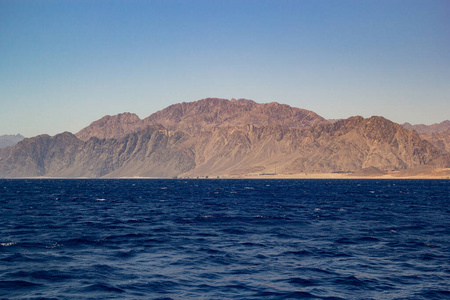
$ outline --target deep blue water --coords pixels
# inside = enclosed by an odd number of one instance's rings
[[[0,299],[9,299],[297,299],[450,299],[450,180],[170,180],[0,180]]]

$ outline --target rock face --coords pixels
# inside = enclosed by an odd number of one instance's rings
[[[365,168],[374,167],[383,171],[400,170],[427,164],[439,166],[447,166],[449,162],[445,155],[429,143],[420,139],[417,133],[408,131],[399,125],[380,117],[374,117],[367,119],[360,117],[355,117],[332,124],[325,124],[303,129],[280,126],[273,126],[261,127],[249,126],[241,128],[233,127],[223,128],[201,133],[189,141],[188,147],[193,149],[196,154],[196,168],[184,175],[192,176],[230,174],[240,174],[274,172],[276,167],[278,173],[299,173],[352,172]]]
[[[440,167],[450,167],[450,154],[420,138],[417,133],[381,117],[364,118],[356,117],[329,123],[315,113],[275,103],[259,104],[249,100],[204,99],[196,102],[173,105],[142,120],[136,115],[128,113],[115,116],[107,116],[95,122],[75,135],[67,132],[52,137],[45,135],[23,140],[15,146],[0,150],[0,177],[31,177],[38,176],[61,177],[134,177],[215,176],[278,173],[278,174],[335,172],[340,173],[355,172],[362,175],[379,174],[394,170],[404,170],[421,166]]]
[[[16,135],[1,135],[0,138],[0,149],[3,148],[16,145],[19,142],[25,138],[22,135],[18,134]]]
[[[120,139],[104,139],[92,138],[87,141],[82,141],[72,134],[67,132],[52,137],[45,135],[23,140],[16,147],[3,149],[0,153],[0,174],[4,177],[32,177],[39,176],[62,177],[106,177],[123,176],[170,177],[185,172],[194,167],[194,163],[191,152],[179,148],[178,146],[186,137],[182,132],[170,135],[160,126],[153,126],[136,133],[131,133]]]
[[[176,104],[153,114],[143,120],[147,124],[160,124],[172,131],[182,131],[192,134],[209,130],[216,127],[243,126],[251,124],[257,127],[276,125],[281,125],[293,128],[309,127],[328,122],[325,119],[313,112],[277,103],[259,104],[251,100],[242,99],[229,101],[225,99],[208,98],[194,102]]]
[[[409,130],[414,130],[418,132],[420,134],[428,134],[444,132],[449,130],[450,128],[450,120],[446,120],[442,122],[430,125],[426,125],[422,124],[411,125],[410,123],[406,123],[402,124],[403,127]]]
[[[212,98],[208,98],[199,101],[176,104],[172,105],[141,120],[136,114],[126,113],[113,116],[106,116],[88,126],[76,134],[78,138],[85,141],[92,137],[102,138],[121,138],[129,133],[138,131],[151,125],[159,124],[171,131],[182,131],[186,133],[192,134],[218,127],[237,126],[243,126],[249,124],[257,126],[280,125],[291,127],[308,127],[323,123],[327,123],[327,121],[315,113],[310,111],[276,103],[259,104],[251,100],[242,99],[238,100],[231,100]]]
[[[450,152],[450,119],[442,122],[431,125],[425,125],[421,124],[417,125],[412,125],[408,123],[401,124],[402,126],[409,130],[414,130],[418,132],[421,138],[426,140],[433,144],[436,147],[442,151],[446,152]]]
[[[146,127],[143,123],[141,119],[135,114],[131,113],[124,113],[113,116],[108,115],[96,121],[76,134],[77,138],[86,141],[92,137],[96,137],[100,139],[121,138],[125,136],[130,133],[138,131]]]
[[[448,130],[440,132],[436,132],[427,134],[420,134],[420,137],[425,140],[429,141],[431,143],[436,147],[442,151],[449,153],[450,151],[450,129],[448,129]]]
[[[431,125],[425,125],[421,124],[417,125],[412,125],[408,123],[401,124],[402,126],[409,130],[414,130],[418,132],[421,138],[430,142],[436,147],[441,150],[445,152],[450,152],[450,119],[442,122]]]

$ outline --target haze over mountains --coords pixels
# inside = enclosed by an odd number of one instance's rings
[[[3,148],[15,145],[16,144],[25,138],[22,135],[18,134],[15,135],[0,135],[0,149]]]
[[[354,117],[332,123],[313,112],[276,103],[259,104],[248,99],[231,100],[209,98],[193,102],[172,105],[143,119],[132,113],[125,113],[114,116],[105,116],[75,134],[67,132],[53,136],[43,135],[23,140],[14,146],[0,150],[0,177],[176,177],[220,177],[265,174],[293,174],[334,173],[375,174],[409,170],[425,167],[432,169],[450,167],[450,156],[448,150],[449,131],[433,132],[429,142],[417,133],[381,117],[362,118]]]

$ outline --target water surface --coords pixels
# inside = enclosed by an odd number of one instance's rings
[[[0,180],[0,299],[93,299],[97,298],[120,299],[295,299],[450,299],[450,181],[445,180],[104,180]]]

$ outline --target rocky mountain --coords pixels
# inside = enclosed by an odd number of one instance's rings
[[[83,129],[76,134],[77,138],[86,141],[92,137],[96,137],[101,139],[120,138],[124,137],[128,134],[134,132],[144,129],[146,126],[142,120],[135,114],[131,113],[124,113],[113,116],[108,115],[94,122],[87,127]]]
[[[427,133],[429,134],[425,133],[420,134],[421,138],[428,141],[434,145],[434,146],[443,151],[446,152],[450,153],[450,129],[447,129],[449,130],[439,132]]]
[[[15,146],[0,150],[0,177],[33,177],[38,176],[61,177],[123,177],[226,176],[279,173],[286,174],[334,172],[338,173],[381,174],[395,170],[405,170],[422,166],[448,168],[450,164],[450,155],[420,137],[417,133],[381,117],[364,118],[356,117],[329,123],[315,113],[275,103],[259,104],[249,100],[204,99],[196,102],[173,105],[142,120],[135,115],[129,113],[105,117],[95,122],[75,135],[67,132],[54,136],[43,135],[23,140]]]
[[[264,104],[259,104],[251,100],[241,99],[237,100],[233,99],[231,101],[224,99],[209,98],[197,101],[172,105],[162,110],[151,115],[143,120],[147,124],[160,124],[172,131],[182,131],[188,133],[193,134],[203,131],[208,131],[215,127],[243,126],[251,124],[257,127],[280,125],[292,128],[302,128],[327,123],[325,119],[311,111],[273,102]]]
[[[292,127],[308,127],[327,122],[325,119],[315,113],[310,111],[276,103],[259,104],[251,100],[241,99],[237,100],[233,99],[231,100],[212,98],[208,98],[193,102],[175,104],[153,114],[142,120],[137,115],[129,113],[120,114],[115,116],[106,116],[88,126],[76,134],[77,137],[85,141],[92,137],[105,138],[121,138],[129,133],[138,131],[148,126],[158,124],[162,125],[170,131],[182,131],[189,134],[193,134],[217,127],[238,126],[243,126],[248,124],[252,124],[256,126],[281,125]]]
[[[450,128],[450,120],[446,120],[440,123],[436,123],[431,125],[427,125],[421,124],[411,125],[410,123],[406,123],[402,124],[403,127],[409,130],[414,130],[418,132],[420,134],[428,134],[444,132],[449,130]]]
[[[1,135],[0,138],[0,149],[3,148],[11,146],[13,146],[25,138],[22,135],[18,134],[16,135]]]
[[[412,125],[409,123],[405,123],[401,125],[408,130],[414,130],[418,132],[421,138],[426,140],[432,143],[436,147],[445,152],[450,152],[450,119],[442,122],[431,125],[417,124],[419,125]]]
[[[211,131],[205,132],[188,141],[187,145],[196,155],[196,167],[185,175],[191,176],[231,174],[266,173],[276,171],[283,174],[298,173],[352,172],[371,167],[375,167],[384,171],[400,170],[425,165],[432,165],[444,167],[449,165],[448,157],[429,143],[420,139],[417,133],[408,131],[399,125],[380,117],[374,117],[367,119],[360,117],[355,117],[332,124],[323,124],[310,128],[292,128],[281,126],[256,127],[251,125],[241,128],[234,127],[222,128]]]
[[[0,171],[1,177],[34,177],[38,176],[61,177],[143,176],[154,177],[170,177],[188,171],[194,167],[192,153],[178,146],[186,138],[182,133],[168,134],[166,130],[160,126],[150,126],[138,133],[131,133],[120,139],[99,139],[94,137],[86,141],[82,141],[72,134],[67,132],[51,137],[47,135],[43,135],[32,138],[26,139],[13,147],[0,150]]]

